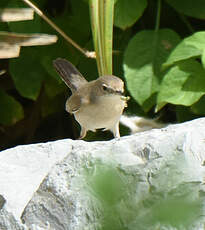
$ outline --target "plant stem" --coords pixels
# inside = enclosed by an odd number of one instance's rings
[[[179,15],[181,19],[187,27],[190,32],[193,33],[195,32],[192,26],[185,16],[183,14],[179,14]]]
[[[91,52],[87,50],[86,50],[81,47],[66,34],[53,22],[44,14],[43,13],[38,7],[29,0],[21,0],[28,5],[41,17],[53,28],[68,42],[72,45],[87,57],[90,58],[95,58],[95,52]]]
[[[161,9],[161,0],[158,0],[157,3],[157,14],[156,18],[155,31],[158,31],[159,29],[160,23]]]

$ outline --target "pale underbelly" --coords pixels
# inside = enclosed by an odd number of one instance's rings
[[[93,130],[103,128],[109,129],[114,127],[117,122],[118,124],[121,115],[125,106],[125,102],[121,100],[119,96],[115,96],[112,101],[110,98],[103,99],[103,101],[99,101],[97,105],[95,104],[88,105],[84,106],[81,107],[78,112],[74,114],[75,118],[80,124],[83,127],[88,130]]]

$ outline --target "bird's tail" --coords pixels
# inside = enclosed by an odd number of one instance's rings
[[[57,58],[57,59],[53,61],[53,64],[57,72],[58,72],[62,79],[71,90],[73,92],[75,91],[79,88],[86,83],[87,83],[87,81],[76,68],[73,64],[66,60],[61,58]]]

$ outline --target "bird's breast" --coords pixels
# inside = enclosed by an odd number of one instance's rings
[[[126,103],[122,100],[120,95],[106,95],[96,98],[96,99],[93,103],[82,105],[78,112],[74,114],[76,119],[80,124],[82,126],[88,130],[93,130],[101,128],[112,128],[119,120],[124,108]]]

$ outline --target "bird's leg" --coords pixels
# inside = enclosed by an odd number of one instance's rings
[[[80,137],[77,139],[82,139],[86,136],[87,130],[83,127],[81,127]]]
[[[115,138],[120,138],[119,126],[119,122],[118,121],[112,129],[110,129],[112,132]]]

